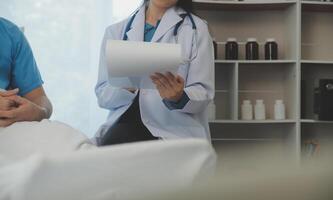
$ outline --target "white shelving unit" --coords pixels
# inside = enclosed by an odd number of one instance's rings
[[[301,141],[314,140],[320,143],[321,154],[326,154],[325,150],[331,141],[333,141],[333,136],[332,132],[333,128],[333,122],[329,121],[320,121],[316,120],[313,111],[313,90],[317,85],[319,79],[326,79],[324,78],[333,79],[333,40],[331,39],[333,32],[333,2],[321,2],[303,1],[301,5],[301,59],[300,63],[301,69],[301,78],[303,86],[302,93],[302,107],[300,124],[301,130]]]
[[[333,27],[333,3],[329,2],[293,0],[282,0],[270,1],[262,0],[240,1],[194,0],[195,12],[201,17],[208,21],[212,34],[218,43],[218,54],[215,62],[216,94],[215,102],[217,119],[211,122],[211,131],[214,144],[220,147],[232,143],[233,145],[251,143],[281,143],[281,150],[297,161],[301,160],[302,141],[311,137],[323,138],[326,142],[327,137],[333,129],[333,122],[316,121],[313,112],[313,91],[316,79],[325,78],[333,78]],[[257,99],[264,99],[266,106],[268,119],[261,121],[246,121],[240,120],[240,104],[245,99],[250,99],[253,103]],[[245,60],[245,44],[248,37],[257,37],[260,48],[260,60],[254,61]],[[224,60],[224,44],[228,37],[237,38],[239,45],[239,60]],[[279,60],[264,60],[264,44],[267,38],[275,38],[279,46]],[[287,120],[273,120],[273,109],[276,98],[284,100],[287,112]],[[301,84],[306,83],[301,93]]]

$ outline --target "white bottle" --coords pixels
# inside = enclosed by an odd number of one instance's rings
[[[216,119],[216,106],[213,100],[210,104],[209,102],[208,109],[208,117],[209,121],[217,120]]]
[[[283,100],[276,100],[276,102],[274,108],[274,116],[275,120],[282,120],[286,119],[285,108],[285,104],[284,106]]]
[[[265,107],[264,102],[263,100],[256,100],[255,111],[255,120],[265,120],[266,118],[266,111]]]
[[[253,107],[250,100],[244,100],[242,105],[241,108],[241,119],[244,120],[253,120]]]

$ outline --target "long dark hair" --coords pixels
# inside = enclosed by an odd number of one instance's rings
[[[188,12],[193,13],[193,4],[192,0],[178,0],[177,4],[175,5],[178,7],[179,7]],[[148,2],[150,0],[144,0],[144,3]]]

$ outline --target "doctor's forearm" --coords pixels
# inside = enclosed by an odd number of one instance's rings
[[[190,114],[194,114],[199,113],[206,109],[208,105],[214,98],[214,94],[213,90],[204,88],[200,85],[193,85],[185,88],[184,91],[187,95],[189,99],[185,106],[183,108],[177,111]]]

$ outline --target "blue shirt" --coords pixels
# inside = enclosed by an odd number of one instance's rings
[[[169,110],[183,109],[190,99],[189,99],[188,95],[184,92],[181,98],[178,102],[175,102],[164,99],[163,102]],[[155,33],[160,22],[161,21],[158,21],[156,27],[151,25],[152,24],[147,23],[145,24],[144,35],[144,41],[146,42],[150,42],[152,39]]]
[[[27,40],[24,35],[17,26],[12,23],[6,19],[0,18],[0,88],[5,90],[18,88],[20,90],[19,95],[23,96],[27,94],[33,90],[39,87],[43,84],[40,73],[38,69],[30,46]]]
[[[154,26],[148,23],[145,24],[144,33],[144,41],[146,42],[150,42],[152,39],[159,25],[160,21],[158,21],[156,26]]]

